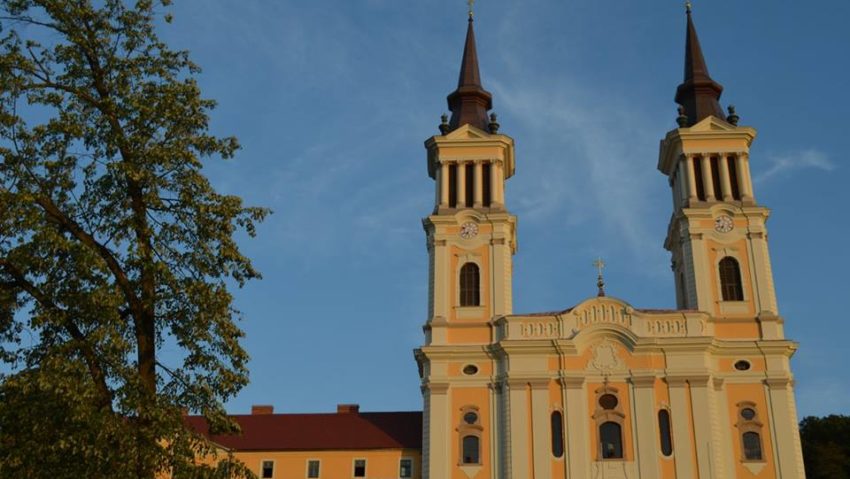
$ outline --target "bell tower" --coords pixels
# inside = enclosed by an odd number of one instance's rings
[[[658,167],[669,179],[673,194],[673,213],[664,247],[672,253],[672,267],[675,277],[678,308],[700,310],[727,321],[727,325],[737,324],[734,335],[765,339],[783,338],[782,322],[779,317],[768,250],[766,224],[770,211],[756,202],[749,165],[749,149],[756,136],[756,129],[740,125],[733,105],[725,116],[719,102],[723,87],[710,77],[690,11],[688,7],[684,81],[677,89],[675,100],[679,105],[678,128],[669,132],[661,143]],[[719,320],[716,332],[720,336],[733,332]]]
[[[488,347],[496,341],[494,318],[512,313],[512,257],[516,249],[516,218],[507,210],[504,184],[514,173],[514,140],[500,132],[496,114],[487,114],[492,108],[492,95],[483,88],[479,70],[473,18],[470,12],[458,86],[447,98],[451,116],[443,115],[438,134],[425,141],[428,175],[436,181],[433,213],[423,220],[427,241],[429,265],[428,316],[424,326],[425,344],[415,352],[421,375],[424,407],[423,458],[423,478],[442,478],[496,477],[496,392],[493,381],[497,369],[495,361],[488,352]]]

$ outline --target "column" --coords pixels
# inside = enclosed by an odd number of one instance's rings
[[[457,207],[458,209],[466,207],[466,164],[462,162],[458,162],[457,165],[456,183],[457,185],[456,189],[457,193]]]
[[[448,384],[441,384],[429,383],[426,394],[430,394],[428,417],[428,456],[423,458],[423,462],[428,461],[428,475],[425,479],[431,478],[440,479],[451,477],[451,471],[449,466],[451,454],[449,449],[451,442],[449,432],[450,417],[449,410]]]
[[[671,377],[666,379],[669,391],[675,464],[676,478],[687,478],[692,479],[696,478],[692,461],[693,453],[691,441],[691,432],[689,415],[690,405],[687,399],[687,384],[685,378]]]
[[[718,471],[714,471],[717,462],[714,457],[714,451],[712,428],[712,423],[715,419],[711,413],[712,409],[709,394],[709,383],[710,379],[708,376],[690,379],[691,401],[695,443],[699,475],[700,479],[712,479],[721,477]]]
[[[567,377],[561,379],[564,389],[565,404],[566,436],[567,455],[568,471],[570,479],[583,479],[591,477],[590,466],[589,447],[592,441],[596,441],[595,437],[589,437],[589,427],[588,420],[589,416],[587,396],[585,390],[584,377]]]
[[[508,413],[510,418],[510,478],[515,479],[524,479],[529,478],[530,474],[529,452],[530,440],[528,436],[528,428],[529,406],[527,396],[527,381],[514,379],[508,381],[510,408]]]
[[[639,477],[644,478],[655,478],[659,477],[658,461],[660,456],[659,446],[659,437],[657,429],[657,411],[655,406],[654,387],[656,380],[655,376],[632,377],[634,404],[633,416],[636,424],[637,439],[636,444],[636,453],[639,469]]]
[[[717,159],[719,168],[721,183],[722,197],[723,201],[732,201],[733,199],[727,156],[726,154],[721,154]]]
[[[494,207],[504,207],[504,199],[502,193],[503,180],[502,179],[502,161],[494,161],[491,165],[491,202]]]
[[[474,165],[474,208],[481,208],[483,205],[483,165],[481,161],[476,161]]]
[[[748,153],[742,152],[737,155],[736,160],[736,164],[739,182],[739,188],[743,200],[751,202],[753,201],[753,195],[752,186],[749,168]]]
[[[689,155],[686,155],[683,161],[685,164],[687,188],[687,196],[689,205],[698,200],[695,173],[693,162],[695,158]]]
[[[533,459],[534,479],[551,479],[552,475],[551,468],[551,424],[550,420],[548,379],[531,381],[532,395],[532,416],[533,446]]]
[[[705,155],[701,157],[701,168],[703,187],[705,193],[706,201],[715,201],[715,195],[712,176],[711,164],[711,160],[710,156]]]
[[[778,462],[779,478],[799,478],[804,477],[802,458],[799,440],[799,431],[797,426],[794,401],[790,378],[773,378],[764,380],[768,394],[769,402],[771,427],[776,451],[782,451],[774,456]]]
[[[716,425],[718,430],[715,432],[717,444],[715,454],[719,459],[721,463],[715,469],[720,477],[735,478],[736,473],[735,466],[734,448],[732,441],[738,441],[737,431],[732,428],[733,423],[730,417],[729,410],[728,396],[726,392],[725,381],[719,378],[714,378],[713,382],[714,388],[714,400],[716,413]]]
[[[440,208],[447,208],[449,205],[449,165],[446,163],[442,163],[438,172],[440,195],[440,202],[439,204]]]

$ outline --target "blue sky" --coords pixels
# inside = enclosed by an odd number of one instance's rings
[[[172,47],[188,49],[203,69],[200,80],[205,95],[220,102],[212,116],[215,133],[237,136],[244,147],[234,161],[211,161],[206,169],[219,189],[276,211],[260,228],[258,238],[241,242],[265,277],[236,292],[251,360],[251,384],[227,406],[232,413],[247,412],[251,404],[272,403],[281,412],[332,411],[337,403],[358,402],[364,410],[411,410],[421,408],[417,369],[411,351],[423,341],[421,327],[426,319],[427,259],[421,220],[432,208],[434,182],[427,176],[423,141],[436,132],[447,94],[455,88],[467,18],[463,0],[198,1],[175,2],[173,23],[159,30]],[[675,295],[669,257],[662,245],[671,211],[671,195],[665,177],[656,170],[658,142],[675,124],[674,90],[682,80],[685,28],[684,7],[680,1],[478,0],[476,7],[476,31],[484,86],[493,93],[503,132],[517,141],[517,175],[507,183],[507,205],[519,218],[519,251],[514,258],[514,312],[564,309],[595,293],[594,257],[605,257],[608,292],[639,307],[674,307]],[[768,226],[777,293],[788,337],[801,342],[794,360],[800,416],[850,412],[850,373],[845,346],[850,327],[844,303],[850,293],[850,254],[847,247],[850,174],[843,157],[850,151],[846,116],[850,93],[847,87],[850,3],[836,0],[813,3],[793,1],[696,0],[695,20],[712,76],[725,86],[722,104],[736,104],[742,123],[760,130],[750,156],[757,200],[774,211]]]

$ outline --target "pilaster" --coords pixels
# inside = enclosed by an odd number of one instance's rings
[[[569,479],[584,479],[590,477],[590,452],[589,447],[593,439],[589,437],[589,425],[588,421],[589,415],[585,379],[581,377],[563,377],[561,381],[565,397],[567,456]]]
[[[655,376],[632,377],[632,396],[634,400],[634,406],[633,415],[636,426],[636,453],[640,476],[643,479],[658,478],[659,474],[658,462],[660,454],[658,447],[657,414],[655,403],[654,385],[656,380]]]

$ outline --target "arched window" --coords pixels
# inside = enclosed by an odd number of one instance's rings
[[[719,264],[719,268],[722,296],[724,301],[744,301],[741,279],[740,268],[737,260],[731,257],[724,257]]]
[[[480,464],[480,441],[477,436],[469,435],[462,438],[462,460],[463,464]]]
[[[621,427],[618,423],[612,422],[604,422],[599,429],[600,441],[602,449],[602,455],[603,459],[623,459],[623,454]]]
[[[480,306],[480,289],[479,284],[480,280],[479,269],[475,263],[465,263],[461,269],[460,274],[460,306]]]
[[[762,461],[762,453],[760,435],[755,432],[745,432],[742,436],[744,455],[745,460]]]
[[[563,429],[563,421],[561,412],[555,410],[551,415],[552,453],[554,457],[559,458],[563,456],[564,452]]]
[[[669,411],[665,409],[661,409],[658,413],[658,418],[661,450],[664,456],[670,456],[673,450],[672,443],[670,418]]]

